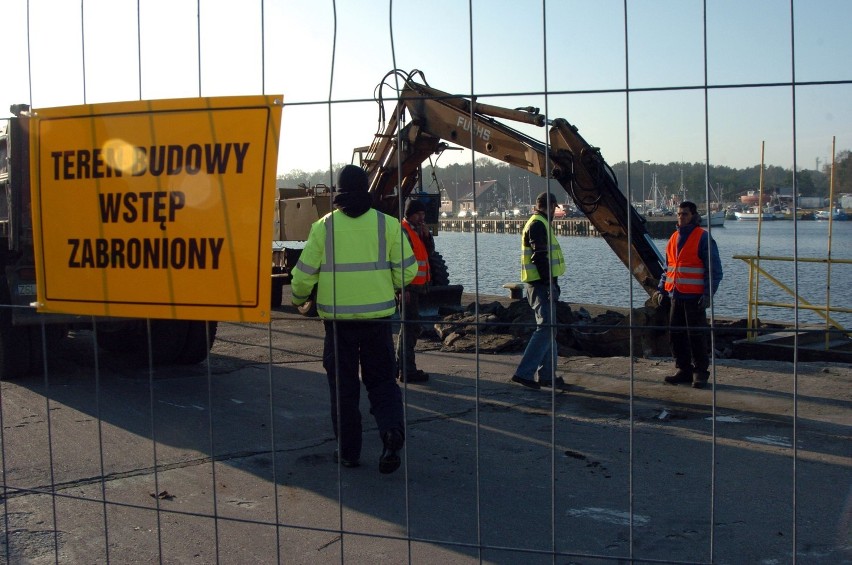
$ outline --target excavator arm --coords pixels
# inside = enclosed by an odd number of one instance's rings
[[[362,165],[367,172],[376,209],[398,216],[399,204],[411,193],[419,180],[421,164],[431,155],[442,151],[450,142],[558,182],[650,296],[655,291],[663,269],[663,259],[650,237],[641,218],[620,190],[615,175],[597,148],[590,145],[567,120],[560,118],[549,121],[534,108],[511,109],[485,104],[437,90],[427,85],[421,72],[390,71],[377,89],[379,94],[388,77],[395,76],[402,84],[395,110],[362,156]],[[550,126],[548,145],[506,125],[497,119],[515,121],[541,127]],[[423,82],[414,81],[415,75],[419,75]]]

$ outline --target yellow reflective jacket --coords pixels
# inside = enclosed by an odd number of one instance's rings
[[[316,302],[319,316],[325,319],[369,319],[391,316],[396,310],[395,292],[411,282],[417,274],[417,264],[410,245],[402,233],[400,223],[394,218],[372,209],[353,219],[337,209],[314,222],[299,261],[292,271],[292,302],[297,305],[304,303],[310,295],[314,285],[318,285]]]
[[[526,234],[535,221],[543,222],[547,230],[548,238],[548,254],[550,266],[550,275],[555,278],[565,273],[565,260],[560,246],[550,224],[541,214],[535,213],[529,219],[524,227],[521,240],[522,249],[521,262],[521,278],[522,282],[532,282],[541,280],[541,277],[536,266],[532,261],[533,249],[525,245],[526,238]]]

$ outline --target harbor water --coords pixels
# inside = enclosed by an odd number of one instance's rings
[[[560,280],[563,301],[625,308],[642,306],[648,296],[601,237],[564,236],[558,238],[567,258],[567,272]],[[440,232],[436,240],[436,248],[443,256],[449,270],[451,283],[464,285],[465,292],[489,295],[507,295],[504,283],[519,282],[520,235],[514,234]],[[717,316],[745,318],[747,314],[749,271],[747,263],[733,257],[739,255],[758,255],[758,222],[727,220],[724,227],[712,228],[712,234],[718,245],[725,275],[714,300],[714,311]],[[811,304],[824,306],[826,302],[835,307],[852,308],[852,264],[833,264],[830,270],[825,263],[793,262],[775,262],[761,259],[760,267],[791,289],[797,288],[799,297]],[[760,257],[774,256],[825,259],[829,256],[829,223],[820,221],[773,221],[761,223]],[[852,222],[833,222],[830,255],[832,259],[852,260]],[[793,304],[793,297],[762,276],[759,282],[759,300]],[[792,309],[759,306],[757,315],[763,320],[793,322],[795,313]],[[798,319],[801,324],[823,323],[823,319],[810,310],[798,308]],[[847,329],[852,328],[852,314],[833,313],[832,318]],[[658,248],[663,255],[667,239],[654,239]]]

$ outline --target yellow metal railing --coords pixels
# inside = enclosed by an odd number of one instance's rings
[[[813,311],[825,321],[827,333],[832,327],[845,333],[845,328],[831,317],[831,313],[852,313],[852,308],[829,306],[828,294],[831,284],[830,276],[832,264],[852,264],[852,259],[810,258],[799,258],[775,256],[747,255],[735,255],[734,258],[746,262],[749,266],[747,330],[757,330],[758,306],[766,306],[784,308],[797,308]],[[804,263],[821,263],[827,265],[828,277],[826,284],[826,305],[815,305],[798,296],[791,288],[761,267],[761,261],[799,262]],[[774,284],[795,299],[795,303],[790,303],[759,300],[759,281],[761,276]],[[755,340],[757,331],[748,331],[747,335],[749,340]]]

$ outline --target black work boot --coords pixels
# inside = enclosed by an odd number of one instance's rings
[[[675,375],[665,377],[664,379],[665,383],[673,385],[689,383],[693,382],[692,370],[679,369]]]
[[[383,433],[381,437],[383,442],[384,448],[379,461],[379,471],[383,474],[389,474],[394,472],[400,467],[401,461],[399,451],[403,448],[404,442],[404,436],[400,430],[393,429]]]
[[[707,384],[710,376],[709,371],[702,371],[696,370],[693,374],[692,383],[692,387],[698,389],[703,389]]]
[[[426,382],[430,379],[428,373],[418,369],[416,369],[409,371],[401,371],[399,374],[398,379],[400,382],[417,383]]]

